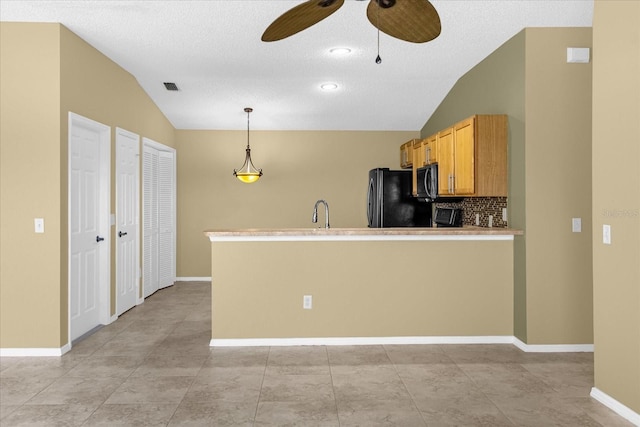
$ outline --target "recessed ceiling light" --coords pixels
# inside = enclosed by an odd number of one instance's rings
[[[325,84],[321,84],[320,87],[323,90],[328,91],[332,91],[338,89],[338,84],[334,83],[323,83]]]
[[[351,51],[351,49],[344,47],[338,47],[334,48],[332,48],[328,51],[332,54],[337,55],[345,55],[350,53]]]

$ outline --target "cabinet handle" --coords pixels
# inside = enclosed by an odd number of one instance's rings
[[[118,235],[120,237],[125,236],[129,233],[120,231],[119,230]]]
[[[98,234],[98,236],[96,236],[96,242],[98,243],[105,240],[102,236],[101,238]]]

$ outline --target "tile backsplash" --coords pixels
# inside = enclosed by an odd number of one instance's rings
[[[466,198],[459,202],[441,202],[435,203],[435,208],[460,208],[463,212],[463,226],[476,226],[476,214],[479,214],[479,226],[484,227],[489,227],[489,216],[492,215],[492,226],[498,228],[505,228],[509,225],[503,219],[503,208],[507,208],[507,197],[471,197]]]

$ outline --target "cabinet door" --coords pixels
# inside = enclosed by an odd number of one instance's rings
[[[412,168],[413,148],[413,140],[401,145],[400,150],[401,164],[401,168]]]
[[[428,139],[424,138],[426,139],[422,140],[420,151],[421,153],[421,161],[422,159],[421,166],[423,166],[429,164],[429,154],[430,148]]]
[[[412,193],[415,197],[417,194],[417,169],[422,166],[422,149],[421,151],[422,144],[421,140],[415,139],[417,140],[413,140],[412,147],[411,149],[413,153],[412,158],[413,156],[412,181]]]
[[[438,193],[441,195],[449,195],[453,194],[453,187],[452,183],[454,175],[454,138],[453,127],[451,127],[439,132],[437,140],[438,183]]]
[[[425,139],[427,148],[426,151],[426,157],[425,164],[429,164],[437,162],[437,140],[438,136],[439,135],[435,134]]]
[[[475,192],[475,141],[474,137],[475,133],[474,118],[470,118],[459,123],[454,126],[454,150],[455,154],[454,159],[454,191],[456,195],[473,195]]]

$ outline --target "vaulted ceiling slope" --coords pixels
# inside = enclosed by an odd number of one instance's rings
[[[366,11],[369,1],[348,0],[335,14],[306,30],[280,41],[263,43],[260,36],[274,19],[301,2],[290,0],[163,0],[159,1],[73,0],[34,1],[0,0],[0,20],[21,22],[59,22],[131,73],[177,129],[246,129],[245,107],[253,107],[251,130],[419,130],[460,77],[511,37],[526,27],[588,27],[592,26],[593,0],[431,0],[441,18],[442,32],[434,41],[419,44],[401,41],[381,33],[379,42],[380,64],[374,62],[378,52],[378,32],[367,20]],[[332,55],[330,48],[346,47],[352,50],[349,55]],[[320,85],[327,82],[337,83],[337,90],[322,91]],[[168,92],[162,82],[175,82],[180,91]]]

